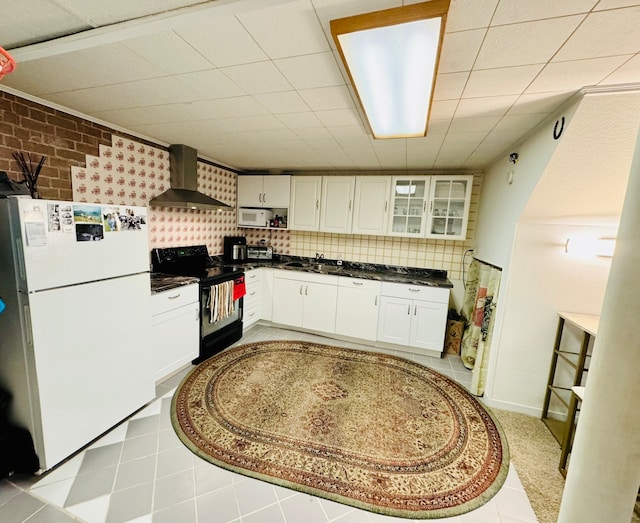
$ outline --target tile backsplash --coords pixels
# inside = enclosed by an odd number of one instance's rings
[[[222,254],[224,235],[245,235],[249,244],[257,244],[263,241],[271,243],[276,253],[312,257],[318,253],[329,259],[341,258],[350,261],[448,270],[450,279],[462,279],[464,251],[470,246],[469,242],[358,235],[331,234],[283,230],[237,228],[235,212],[214,212],[172,208],[150,207],[148,215],[150,248],[186,245],[206,244],[211,255]],[[100,145],[99,156],[86,155],[86,167],[71,167],[73,201],[118,205],[147,206],[150,199],[169,188],[170,169],[169,154],[167,150],[113,135],[111,147]],[[236,172],[198,160],[198,190],[235,208],[236,204]],[[481,178],[475,176],[468,227],[468,238],[473,238]]]

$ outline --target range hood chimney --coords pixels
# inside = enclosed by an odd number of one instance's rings
[[[200,210],[233,211],[234,208],[226,204],[197,191],[197,150],[182,144],[175,144],[169,146],[170,160],[170,189],[150,200],[149,205],[154,206],[196,209]]]

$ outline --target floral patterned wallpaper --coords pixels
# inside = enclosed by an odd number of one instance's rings
[[[113,135],[111,147],[100,145],[99,156],[86,155],[86,167],[71,167],[73,201],[115,205],[148,206],[148,201],[168,189],[170,185],[170,169],[169,154],[167,150]],[[289,231],[272,231],[256,229],[237,229],[235,212],[214,212],[151,206],[148,211],[150,248],[206,244],[211,255],[221,254],[223,249],[223,237],[230,235],[245,235],[249,244],[258,244],[262,240],[269,241],[277,253],[289,254]],[[198,190],[235,208],[236,202],[236,173],[198,160]]]

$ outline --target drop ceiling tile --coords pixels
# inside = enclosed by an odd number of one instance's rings
[[[336,109],[341,109],[354,107],[354,102],[347,86],[333,86],[331,87],[324,87],[300,90],[299,93],[309,107],[314,111]]]
[[[640,51],[640,39],[638,35],[638,27],[640,27],[640,6],[636,6],[622,9],[592,13],[587,18],[557,54],[553,61],[561,61],[629,54],[634,54]]]
[[[407,140],[407,169],[428,169],[432,168],[434,161],[441,146],[445,138],[445,134],[428,134],[426,138],[415,139]]]
[[[456,118],[463,118],[485,116],[501,116],[507,112],[518,99],[518,95],[510,95],[506,96],[496,96],[480,98],[461,99],[455,114]]]
[[[261,115],[268,114],[268,111],[251,96],[242,96],[238,97],[228,98],[221,100],[215,100],[215,109],[211,109],[212,115],[215,110],[215,118],[226,118]]]
[[[635,55],[599,83],[599,85],[610,85],[624,83],[640,83],[640,55]]]
[[[562,18],[529,22],[490,28],[483,43],[475,63],[475,69],[485,69],[532,64],[545,63],[551,59],[558,48],[569,38],[571,34],[584,18],[584,14]]]
[[[258,116],[250,116],[226,119],[217,122],[220,126],[224,127],[227,132],[240,132],[259,131],[284,128],[284,126],[274,115],[260,115]]]
[[[291,127],[298,136],[302,139],[306,141],[319,140],[325,140],[331,138],[331,135],[328,130],[324,127],[316,127],[307,126],[303,127]]]
[[[545,93],[522,94],[518,99],[518,103],[509,110],[508,114],[524,114],[547,113],[555,112],[560,106],[570,98],[571,94],[566,92],[547,92]]]
[[[452,122],[452,118],[438,119],[431,118],[428,123],[427,136],[430,136],[434,134],[446,134]]]
[[[543,70],[527,89],[526,93],[554,92],[559,91],[576,91],[585,86],[597,84],[628,60],[629,56],[612,56],[614,57],[588,59],[568,62],[555,62],[547,64]]]
[[[534,128],[547,117],[547,114],[518,114],[516,115],[507,115],[503,117],[493,130],[493,132],[510,132],[514,134],[514,136],[521,135],[533,129]]]
[[[459,32],[449,33],[444,40],[438,69],[438,73],[450,73],[464,71],[470,71],[473,66],[486,34],[486,29],[477,29]]]
[[[309,110],[308,106],[299,94],[294,91],[288,91],[286,92],[271,93],[254,95],[255,100],[274,114],[297,113]]]
[[[482,134],[484,135],[491,131],[500,120],[500,116],[481,116],[483,117],[471,118],[457,118],[451,122],[447,136],[458,134]]]
[[[637,0],[600,0],[597,4],[594,9],[596,11],[619,8],[622,7],[628,7],[637,5]]]
[[[498,4],[498,0],[459,0],[451,2],[445,32],[452,32],[487,27],[491,21],[495,9]]]
[[[291,90],[292,86],[273,63],[268,61],[263,61],[250,64],[226,67],[222,70],[226,75],[249,94],[257,94],[281,91],[287,91]]]
[[[305,89],[344,85],[344,79],[341,74],[332,52],[326,52],[302,56],[277,60],[274,63],[295,89]]]
[[[67,0],[61,2],[68,11],[91,22],[95,25],[105,25],[146,16],[155,13],[201,3],[201,1],[193,0],[147,0],[132,2],[125,0],[113,0],[107,3],[97,0],[88,1],[86,0]]]
[[[336,49],[331,36],[329,24],[331,20],[337,19],[364,13],[373,12],[394,7],[399,7],[403,4],[403,0],[351,0],[347,1],[341,0],[312,0],[318,18],[332,48]]]
[[[252,37],[271,59],[275,59],[323,52],[331,50],[315,14],[312,3],[308,0],[297,1],[253,11],[237,15],[240,21]]]
[[[219,67],[224,67],[263,61],[267,59],[266,55],[235,17],[229,16],[208,16],[201,21],[176,28],[175,32],[210,62]]]
[[[348,142],[353,143],[359,143],[361,146],[364,145],[371,147],[372,138],[367,134],[361,126],[351,126],[329,127],[330,134],[340,143],[344,143]]]
[[[459,104],[459,100],[452,100],[434,101],[432,104],[431,111],[429,117],[430,119],[434,120],[451,119],[454,115]]]
[[[81,18],[71,13],[63,7],[50,1],[40,0],[26,2],[22,0],[3,0],[3,12],[11,14],[11,23],[2,27],[2,45],[8,50],[68,34],[90,29],[91,25]]]
[[[176,74],[212,68],[212,64],[183,39],[172,31],[166,31],[161,33],[149,34],[142,37],[127,40],[122,44],[163,71],[170,74]]]
[[[451,73],[445,74],[439,73],[437,77],[436,82],[433,99],[436,101],[445,100],[457,99],[461,97],[463,91],[469,76],[470,72],[462,72],[458,73]]]
[[[492,26],[538,20],[556,18],[577,14],[584,14],[589,12],[598,2],[598,0],[563,0],[561,3],[556,0],[539,0],[533,1],[511,0],[502,0],[499,4],[497,8],[491,24]]]
[[[183,84],[185,91],[188,91],[192,100],[207,99],[217,99],[241,96],[246,94],[244,90],[234,82],[220,69],[211,69],[200,71],[181,74],[173,77]]]
[[[119,44],[111,44],[40,59],[21,62],[12,75],[7,77],[6,84],[15,85],[19,81],[22,89],[36,95],[101,86],[123,82],[123,78],[134,80],[164,76],[166,73],[137,54],[124,46]]]
[[[319,120],[327,127],[359,126],[363,125],[355,109],[338,109],[340,110],[319,111],[315,113]]]
[[[314,112],[308,111],[306,112],[277,115],[277,118],[285,125],[289,128],[294,129],[315,128],[319,128],[322,124]]]
[[[490,69],[472,72],[463,93],[463,98],[474,98],[492,96],[519,94],[523,92],[541,70],[544,65],[527,65],[525,66],[512,67],[497,69]]]

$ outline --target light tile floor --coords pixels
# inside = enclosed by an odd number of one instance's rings
[[[90,523],[328,523],[391,523],[415,521],[378,515],[239,475],[214,466],[195,456],[179,440],[172,429],[169,413],[172,393],[190,367],[157,386],[157,399],[89,446],[42,476],[30,477],[13,476],[0,482],[0,520],[4,523],[65,523],[79,521]],[[495,497],[475,511],[459,516],[435,521],[450,523],[533,523],[537,520],[515,470],[511,464],[505,484]],[[370,347],[258,324],[250,328],[239,343],[276,339],[295,339],[375,350]],[[459,357],[447,356],[441,359],[390,351],[385,351],[414,360],[437,370],[465,386],[470,385],[470,372],[463,367]]]

